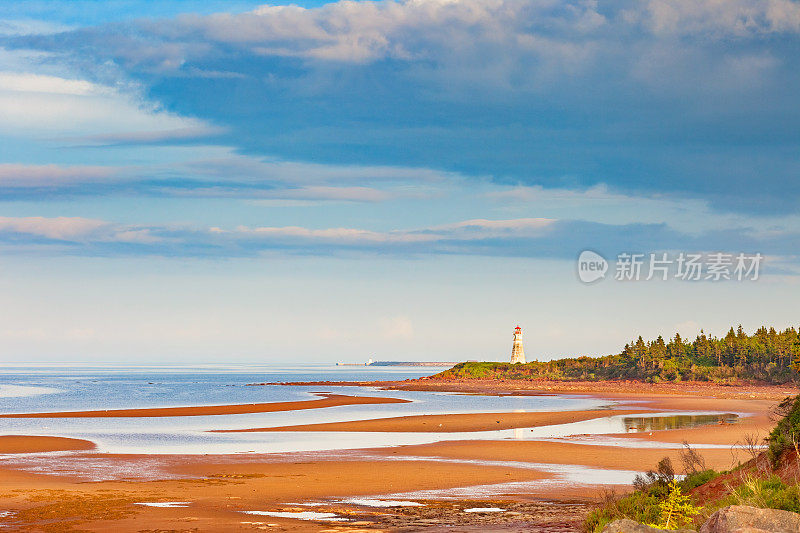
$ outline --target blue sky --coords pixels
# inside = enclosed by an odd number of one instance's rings
[[[800,188],[800,63],[800,4],[794,0],[689,1],[425,0],[275,4],[184,0],[170,1],[17,1],[0,5],[0,276],[7,302],[0,314],[0,360],[32,360],[263,361],[397,359],[506,359],[513,325],[525,328],[528,354],[543,359],[565,355],[610,353],[636,335],[723,333],[729,324],[796,326]],[[763,253],[765,261],[757,282],[660,281],[580,283],[575,258],[586,248],[613,260],[621,252]]]

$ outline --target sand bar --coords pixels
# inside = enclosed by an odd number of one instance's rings
[[[403,446],[391,449],[375,449],[374,453],[388,456],[395,455],[421,457],[437,457],[449,459],[497,461],[514,461],[566,465],[579,465],[596,468],[637,471],[641,472],[655,468],[657,461],[666,456],[672,460],[676,470],[681,471],[680,449],[650,448],[622,448],[614,446],[592,445],[561,441],[527,441],[505,440],[501,441],[458,441],[419,445]],[[718,449],[697,449],[705,459],[707,467],[723,470],[735,465],[739,461],[744,462],[750,458],[744,450]],[[551,497],[556,498],[562,496],[558,487],[551,487]]]
[[[104,410],[8,414],[0,414],[0,418],[94,418],[117,417],[131,418],[136,417],[161,417],[227,415],[301,410],[360,404],[377,404],[408,403],[408,400],[394,398],[354,396],[329,394],[319,394],[320,399],[288,402],[279,402],[227,405],[151,408],[116,409]]]
[[[94,443],[86,440],[61,437],[45,436],[30,436],[4,435],[0,437],[0,454],[38,453],[43,452],[66,451],[82,451],[91,450],[96,447]]]
[[[269,432],[302,431],[363,432],[469,432],[499,430],[562,424],[610,416],[649,412],[641,410],[605,410],[594,410],[553,412],[516,412],[461,414],[423,415],[385,418],[343,422],[337,422],[261,428],[226,430],[218,430],[215,432]]]

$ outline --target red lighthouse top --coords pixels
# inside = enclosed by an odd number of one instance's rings
[[[520,331],[521,333],[521,328],[518,324],[515,329],[515,331]]]

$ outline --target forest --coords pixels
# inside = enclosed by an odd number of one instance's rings
[[[647,342],[640,336],[624,346],[620,353],[598,357],[580,356],[541,362],[535,361],[524,364],[477,362],[462,363],[434,377],[448,379],[534,379],[557,380],[638,380],[654,383],[664,381],[709,381],[717,383],[757,382],[778,384],[796,382],[800,368],[800,336],[797,329],[792,327],[779,331],[774,328],[761,327],[749,336],[740,325],[735,329],[731,327],[725,336],[721,338],[706,335],[702,330],[692,342],[676,334],[667,341],[661,336]]]

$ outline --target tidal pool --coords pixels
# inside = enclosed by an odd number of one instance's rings
[[[718,424],[732,424],[739,421],[739,415],[731,413],[726,413],[722,414],[684,414],[635,417],[627,416],[622,419],[625,426],[625,432],[645,432],[661,430],[686,429],[707,425]]]

